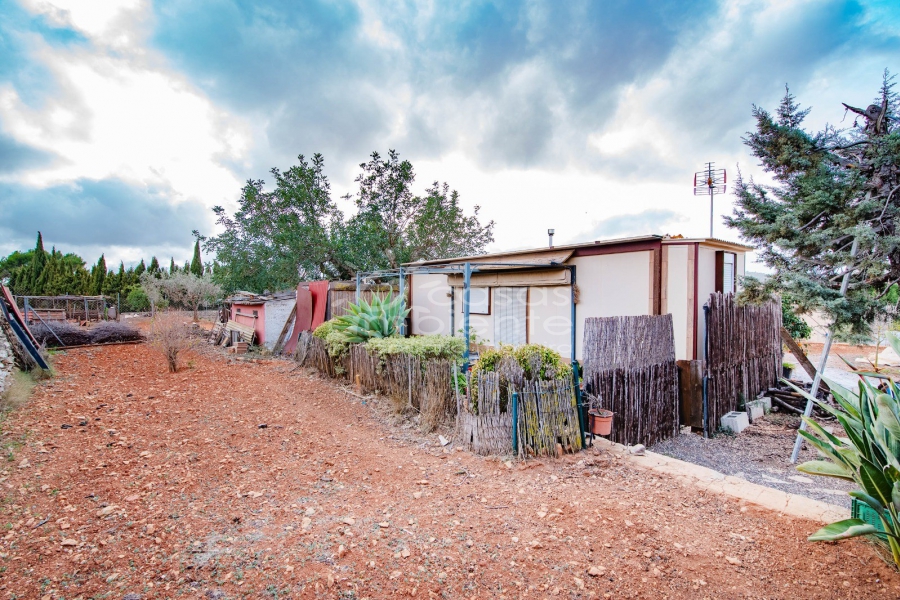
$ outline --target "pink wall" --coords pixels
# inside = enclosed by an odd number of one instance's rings
[[[260,345],[265,342],[265,311],[264,304],[256,304],[250,305],[237,303],[232,305],[231,319],[240,324],[254,327],[256,334],[255,343]],[[257,318],[253,318],[254,310],[257,314]]]

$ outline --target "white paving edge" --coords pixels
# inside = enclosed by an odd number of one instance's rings
[[[595,439],[593,446],[621,455],[628,464],[640,469],[665,474],[676,479],[682,485],[729,496],[790,516],[812,520],[825,524],[849,518],[851,512],[846,508],[750,482],[738,477],[728,476],[712,469],[649,451],[645,451],[644,455],[631,455],[625,446],[602,439]]]

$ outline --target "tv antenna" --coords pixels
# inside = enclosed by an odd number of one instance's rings
[[[694,176],[694,196],[709,195],[710,201],[710,238],[713,238],[713,222],[714,218],[713,203],[714,195],[722,194],[726,192],[726,186],[727,178],[725,169],[715,169],[713,162],[708,162],[704,170],[696,172]]]

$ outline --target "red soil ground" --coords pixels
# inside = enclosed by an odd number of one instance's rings
[[[57,377],[39,386],[31,400],[6,419],[2,439],[8,460],[3,471],[0,546],[0,598],[389,598],[407,596],[426,598],[895,598],[900,596],[900,574],[880,560],[867,543],[811,544],[804,539],[819,526],[681,486],[670,479],[635,471],[609,455],[590,451],[561,460],[533,461],[520,465],[442,449],[435,436],[418,436],[384,423],[372,407],[284,361],[246,362],[215,354],[198,355],[178,374],[167,374],[163,360],[144,345],[72,350],[56,359]]]

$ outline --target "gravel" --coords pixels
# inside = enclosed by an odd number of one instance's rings
[[[773,412],[753,424],[738,435],[720,434],[716,437],[705,439],[699,434],[683,434],[660,443],[650,449],[655,452],[713,469],[724,474],[743,478],[751,482],[849,508],[851,500],[847,492],[857,488],[853,483],[835,478],[809,476],[799,472],[789,461],[800,420],[793,416]],[[819,458],[818,453],[808,445],[804,443],[797,464]],[[843,435],[843,431],[833,422],[822,422],[823,426],[836,428],[835,435]]]

